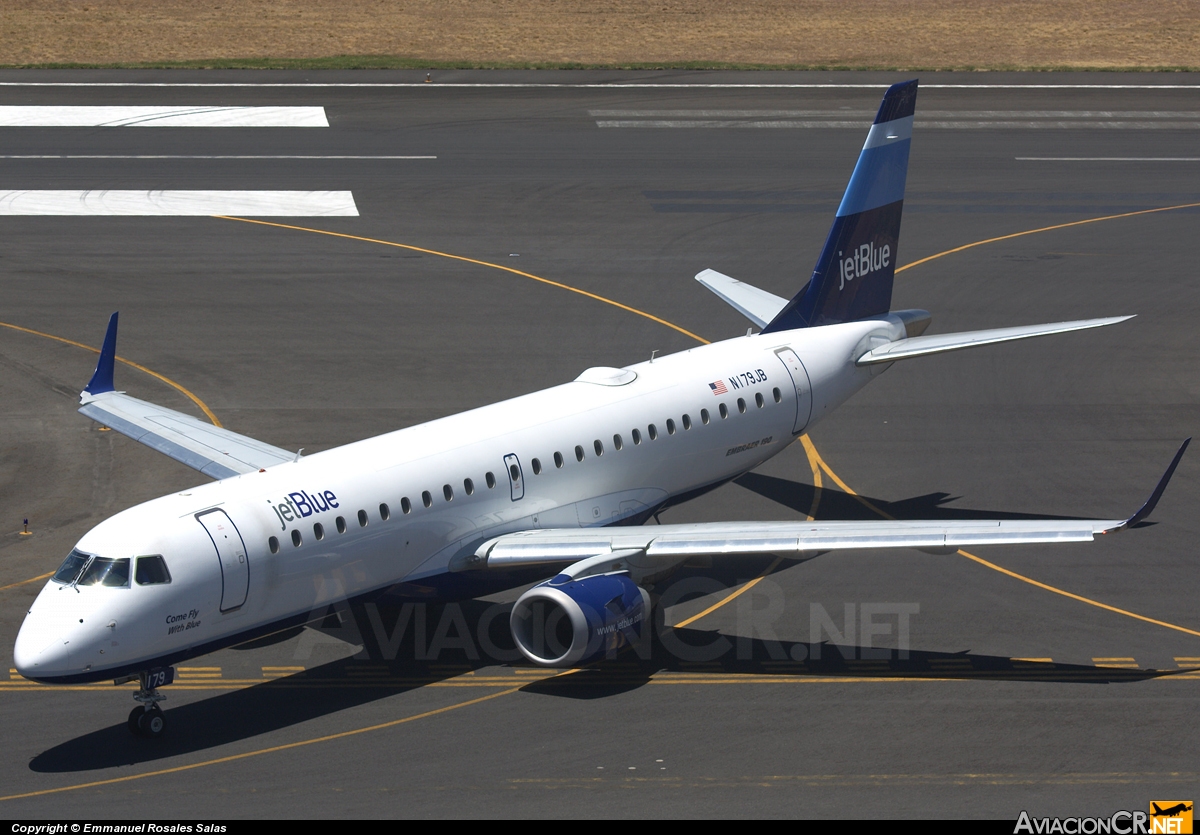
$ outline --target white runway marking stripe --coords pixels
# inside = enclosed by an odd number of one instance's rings
[[[266,127],[329,127],[323,106],[32,106],[2,105],[0,109],[0,127]]]
[[[151,191],[119,190],[0,190],[0,216],[199,216],[230,215],[263,217],[360,216],[351,191],[234,191],[168,190]]]

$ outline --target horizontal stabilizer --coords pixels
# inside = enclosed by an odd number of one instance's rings
[[[186,414],[168,409],[131,397],[123,392],[112,391],[93,396],[84,392],[80,413],[211,477],[218,479],[255,471],[295,459],[295,453],[272,446],[208,423]]]
[[[788,304],[788,300],[723,274],[711,269],[706,269],[695,276],[695,279],[760,328],[765,327]]]
[[[924,335],[900,340],[883,345],[864,354],[855,363],[860,366],[888,362],[964,349],[979,346],[1111,325],[1131,319],[1131,315],[1026,326],[934,335]]]

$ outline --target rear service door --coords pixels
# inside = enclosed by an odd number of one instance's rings
[[[795,353],[789,348],[784,348],[776,351],[777,355],[786,368],[794,386],[796,401],[796,413],[793,434],[800,434],[807,425],[811,417],[812,403],[812,395],[810,379],[804,366]]]
[[[239,532],[225,512],[219,509],[205,512],[197,515],[197,519],[207,532],[213,543],[217,554],[222,574],[222,594],[220,612],[229,612],[242,606],[247,598],[249,579],[249,568],[247,551]]]

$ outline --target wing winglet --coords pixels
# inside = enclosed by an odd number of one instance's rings
[[[1191,440],[1190,436],[1182,444],[1152,493],[1142,507],[1124,522],[1111,530],[1113,531],[1135,526],[1146,519],[1154,510],[1166,487],[1182,458]]]
[[[115,390],[114,383],[115,348],[118,323],[118,312],[114,312],[111,316],[96,368],[89,382],[83,392],[87,394],[96,395]]]
[[[137,399],[114,389],[115,347],[119,314],[114,312],[111,317],[95,371],[87,386],[81,393],[81,413],[104,426],[125,435],[213,478],[221,479],[262,469],[298,459],[298,455],[200,420],[192,416]]]

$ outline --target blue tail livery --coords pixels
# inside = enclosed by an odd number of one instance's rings
[[[894,84],[886,93],[867,138],[809,283],[762,329],[765,333],[853,321],[888,313],[890,306],[918,80]]]

